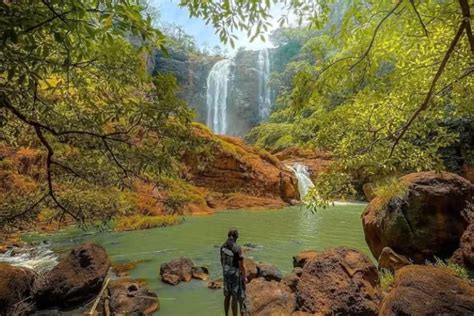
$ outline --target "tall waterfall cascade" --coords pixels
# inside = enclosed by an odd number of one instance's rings
[[[291,166],[286,166],[291,170],[292,170],[295,175],[297,179],[298,185],[298,189],[300,194],[300,198],[301,200],[306,196],[310,189],[314,187],[314,185],[310,177],[310,175],[307,166],[304,165],[299,163],[296,163]]]
[[[268,49],[259,50],[258,59],[258,102],[260,118],[262,120],[266,120],[270,116],[271,110],[271,90],[269,85],[270,75],[270,62],[269,53]]]
[[[224,59],[214,64],[207,78],[207,124],[216,134],[225,134],[227,131],[227,100],[229,89],[229,84],[232,64],[232,60],[228,59]]]

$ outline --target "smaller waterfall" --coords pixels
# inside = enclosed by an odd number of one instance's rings
[[[225,59],[214,64],[207,78],[207,124],[216,134],[225,134],[227,131],[227,108],[228,84],[230,79],[230,75],[232,63],[232,60]]]
[[[271,111],[271,90],[269,85],[270,75],[270,62],[268,49],[259,50],[258,59],[258,102],[260,118],[262,121],[267,119],[270,115]]]
[[[0,262],[11,264],[11,265],[25,267],[33,270],[39,273],[45,272],[51,270],[58,262],[58,258],[56,254],[46,245],[42,244],[41,246],[30,248],[13,248],[8,250],[4,253],[0,255]]]
[[[291,166],[287,166],[289,169],[293,171],[297,179],[298,183],[298,188],[300,195],[300,199],[303,200],[303,199],[307,194],[310,189],[314,187],[314,185],[310,177],[310,175],[307,166],[304,165],[299,163],[296,163]]]

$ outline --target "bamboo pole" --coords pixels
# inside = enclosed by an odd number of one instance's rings
[[[90,311],[85,315],[95,315],[95,310],[96,310],[102,296],[105,291],[105,290],[108,286],[110,279],[111,278],[107,277],[103,285],[101,290],[98,295]]]

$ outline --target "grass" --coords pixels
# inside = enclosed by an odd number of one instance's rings
[[[175,225],[180,224],[182,220],[178,217],[174,215],[167,215],[149,216],[136,215],[130,216],[117,218],[114,222],[114,231],[124,231],[141,230],[154,228],[159,227],[163,227]]]
[[[405,197],[408,193],[408,188],[407,184],[400,180],[396,178],[390,178],[376,185],[374,192],[381,204],[385,205],[389,203],[393,198],[401,198]]]
[[[392,286],[394,282],[394,277],[393,273],[388,270],[384,269],[382,269],[382,270],[379,274],[379,281],[381,289],[385,292],[389,291]]]
[[[462,266],[455,263],[449,262],[447,262],[439,258],[435,257],[435,262],[430,264],[431,265],[444,269],[445,269],[457,276],[463,279],[468,280],[469,280],[469,274],[467,270]]]

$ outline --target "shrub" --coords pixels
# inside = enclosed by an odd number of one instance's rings
[[[123,217],[117,218],[114,222],[114,231],[127,231],[149,229],[159,227],[164,227],[174,225],[181,223],[181,219],[176,216],[172,215],[152,216],[144,216],[137,215],[133,216]]]
[[[427,264],[431,265],[447,270],[457,276],[463,279],[469,280],[469,274],[467,270],[462,266],[451,262],[447,262],[437,257],[435,257],[435,262],[433,263],[429,263]]]
[[[385,292],[389,291],[392,286],[394,282],[394,277],[393,273],[388,270],[384,269],[381,270],[379,274],[379,281],[381,289]]]

